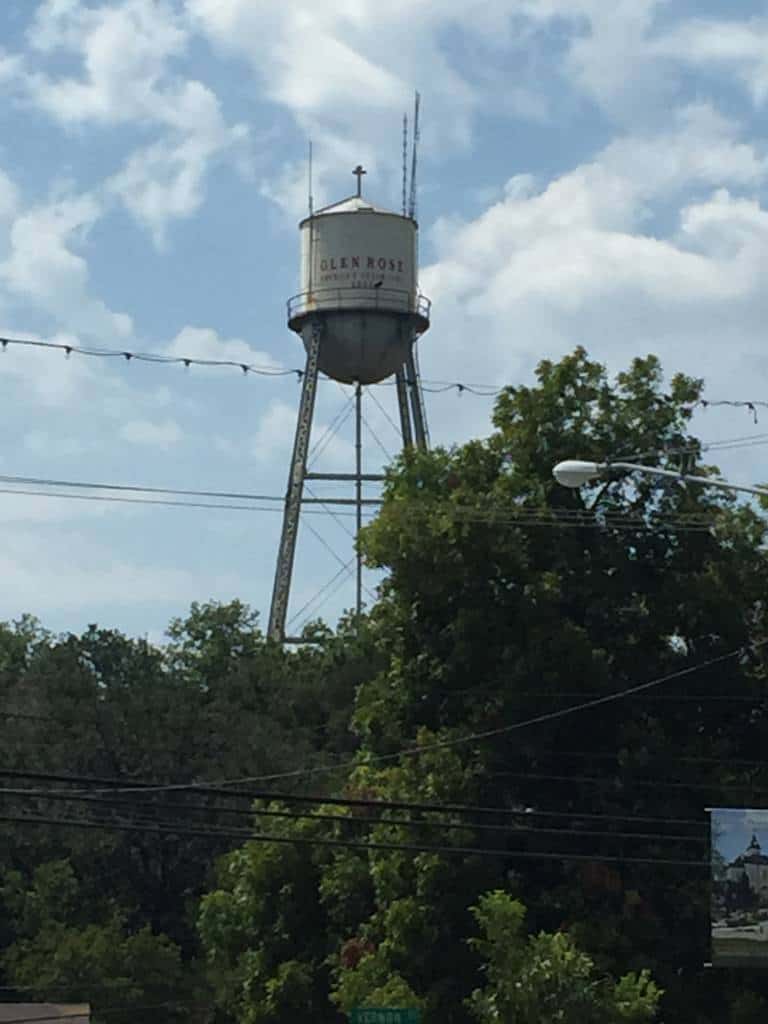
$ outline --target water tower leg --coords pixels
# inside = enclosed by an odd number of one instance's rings
[[[278,642],[284,641],[287,611],[297,538],[309,443],[317,388],[319,355],[322,329],[318,322],[312,325],[312,334],[303,379],[301,397],[284,510],[284,516],[273,590],[267,637]]]
[[[428,444],[424,407],[421,392],[421,385],[414,358],[413,348],[411,348],[406,360],[405,369],[412,410],[416,444],[419,449],[427,450]]]
[[[413,437],[408,400],[408,389],[404,367],[401,367],[396,373],[396,387],[401,427],[402,439],[404,448],[412,447],[413,443]]]
[[[360,534],[362,526],[362,387],[358,381],[355,388],[356,418],[356,613],[359,619],[362,612],[362,554],[360,548]]]

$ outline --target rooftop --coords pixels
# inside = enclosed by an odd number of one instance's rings
[[[88,1004],[67,1004],[29,1003],[1,1003],[0,1008],[0,1022],[21,1021],[35,1021],[48,1020],[52,1022],[58,1019],[65,1020],[72,1024],[90,1024],[90,1008]]]
[[[315,215],[362,212],[371,212],[383,214],[399,215],[390,210],[375,206],[363,197],[357,195],[353,195],[340,201],[315,211]]]

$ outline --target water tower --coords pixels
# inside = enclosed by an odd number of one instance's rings
[[[361,402],[362,388],[394,376],[403,446],[428,446],[423,399],[414,348],[416,340],[429,326],[430,304],[418,291],[417,240],[414,175],[411,171],[411,202],[406,210],[404,184],[402,214],[375,207],[362,194],[363,167],[356,167],[357,193],[341,201],[312,213],[300,223],[301,245],[300,292],[288,301],[288,326],[300,336],[307,352],[271,606],[268,635],[279,642],[285,639],[285,626],[301,508],[304,498],[305,480],[340,480],[355,484],[355,499],[328,499],[328,503],[343,503],[356,505],[358,532],[362,523],[362,483],[382,479],[381,475],[362,473]],[[319,373],[337,382],[355,385],[356,419],[356,471],[345,474],[307,473],[307,458]],[[357,610],[362,606],[362,564],[357,556]]]

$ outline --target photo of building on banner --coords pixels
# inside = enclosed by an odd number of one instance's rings
[[[754,966],[768,966],[768,810],[752,809],[712,808],[710,812],[712,885],[711,890],[711,958],[713,967]]]

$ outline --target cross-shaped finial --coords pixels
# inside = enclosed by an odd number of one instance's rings
[[[352,173],[357,177],[357,195],[361,197],[362,180],[362,176],[367,173],[362,166],[358,164]]]

